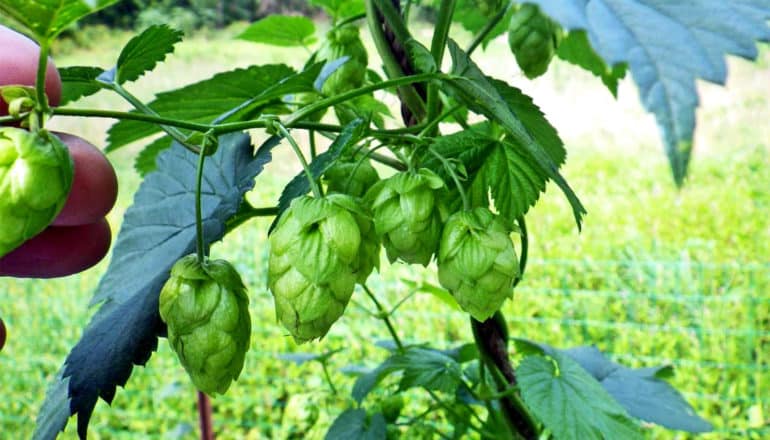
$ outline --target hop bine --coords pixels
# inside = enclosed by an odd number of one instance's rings
[[[437,260],[439,281],[455,298],[461,307],[475,319],[482,322],[492,316],[501,306],[505,299],[511,297],[513,292],[513,282],[519,274],[518,261],[510,234],[511,230],[494,214],[485,208],[476,208],[469,211],[458,212],[449,217],[444,227]]]
[[[232,381],[237,379],[243,367],[245,355],[249,347],[251,327],[246,289],[238,273],[229,263],[223,260],[209,260],[201,263],[195,254],[180,259],[172,268],[170,278],[161,290],[159,304],[161,318],[167,324],[169,341],[196,388],[210,395],[225,393]]]
[[[54,135],[44,130],[32,132],[12,127],[0,128],[0,258],[45,229],[54,219],[64,206],[72,184],[73,174],[73,163],[65,144]]]

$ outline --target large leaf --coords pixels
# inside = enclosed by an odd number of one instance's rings
[[[157,337],[166,333],[158,311],[158,294],[169,274],[170,269],[177,259],[194,251],[196,237],[194,215],[195,175],[197,156],[177,144],[158,158],[158,171],[147,176],[136,194],[134,203],[126,212],[107,272],[101,280],[92,300],[92,304],[102,303],[79,341],[69,354],[55,382],[51,386],[39,416],[35,439],[48,439],[64,428],[70,415],[78,414],[78,433],[85,438],[90,417],[98,398],[111,402],[115,395],[116,386],[125,386],[134,365],[144,365],[157,347]],[[225,232],[225,223],[238,209],[244,194],[253,186],[254,178],[271,158],[269,149],[262,149],[254,156],[248,135],[231,134],[221,137],[218,152],[209,157],[204,170],[202,202],[205,240],[210,243],[221,239]]]
[[[330,16],[337,20],[365,13],[365,6],[363,0],[307,0],[312,5],[322,7]]]
[[[260,110],[284,96],[293,93],[312,92],[314,82],[323,67],[323,63],[317,63],[298,73],[286,65],[253,66],[246,69],[238,69],[218,74],[209,79],[175,90],[158,94],[156,99],[148,105],[160,115],[177,119],[203,123],[235,121],[254,117]],[[111,151],[161,131],[158,125],[135,121],[124,120],[110,127],[108,138],[109,144],[107,150]]]
[[[698,0],[678,1],[654,0],[527,0],[536,4],[568,30],[586,30],[592,46],[608,65],[627,63],[639,88],[642,102],[647,110],[654,113],[660,127],[675,181],[681,186],[685,177],[691,153],[695,123],[695,109],[698,103],[695,81],[698,77],[722,85],[728,75],[724,55],[730,54],[749,59],[757,58],[756,41],[770,41],[770,27],[767,22],[770,17],[770,0]]]
[[[517,369],[517,379],[524,401],[532,412],[553,434],[557,440],[588,440],[619,439],[630,440],[643,438],[638,427],[628,416],[623,408],[578,364],[570,358],[560,353],[554,353],[548,358],[536,355],[524,358]]]
[[[550,156],[545,147],[538,142],[538,138],[530,132],[523,122],[512,109],[497,89],[480,70],[476,64],[459,47],[455,42],[450,40],[448,45],[453,62],[452,73],[455,78],[445,81],[450,90],[457,99],[464,103],[473,111],[484,115],[498,123],[505,128],[512,143],[521,148],[532,157],[534,166],[538,167],[562,189],[572,207],[574,216],[580,229],[582,222],[582,218],[585,213],[585,209],[573,191],[558,170],[558,165]]]
[[[163,61],[167,55],[174,51],[174,45],[182,40],[183,33],[166,25],[154,25],[147,28],[140,34],[132,38],[122,50],[119,56],[116,67],[115,81],[119,84],[136,80],[146,72],[155,68],[156,64]]]
[[[524,340],[516,340],[517,346],[523,351],[548,354],[561,353],[573,359],[601,384],[606,391],[632,416],[648,422],[655,423],[670,429],[699,433],[711,431],[712,427],[709,423],[697,415],[692,407],[684,399],[679,392],[663,379],[670,374],[671,368],[666,366],[632,369],[611,361],[595,347],[591,346],[578,347],[565,350],[556,349],[545,344],[537,344]]]
[[[374,414],[370,419],[364,409],[348,409],[339,415],[333,423],[327,433],[324,439],[333,440],[383,440],[387,439],[386,421],[381,413]]]
[[[84,17],[116,2],[118,0],[38,0],[34,1],[24,0],[0,0],[0,12],[12,18],[29,29],[39,41],[49,41],[69,26]]]
[[[262,43],[277,46],[291,47],[294,46],[311,46],[316,40],[314,36],[316,31],[314,22],[309,18],[297,16],[269,15],[246,28],[237,38],[258,43]]]

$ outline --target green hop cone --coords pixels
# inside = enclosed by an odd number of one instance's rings
[[[274,297],[277,318],[299,343],[323,337],[343,313],[350,299],[356,282],[364,279],[372,270],[374,263],[362,257],[366,241],[361,225],[366,225],[366,217],[355,198],[341,194],[333,194],[323,198],[304,196],[295,199],[281,217],[269,238],[270,248],[268,267],[268,286]]]
[[[562,37],[562,31],[559,25],[542,13],[537,5],[528,3],[518,6],[509,24],[508,36],[509,46],[516,59],[517,63],[527,78],[531,79],[546,73],[551,60],[555,54]]]
[[[462,308],[478,321],[485,321],[500,308],[505,299],[512,296],[512,285],[519,272],[518,261],[510,235],[510,229],[494,214],[485,208],[476,208],[470,211],[461,211],[450,216],[444,227],[437,260],[439,281],[455,298]]]
[[[195,254],[181,258],[173,267],[169,279],[161,290],[159,304],[161,318],[167,325],[169,342],[196,387],[207,394],[225,393],[232,381],[237,379],[243,367],[246,353],[249,347],[251,327],[246,289],[238,273],[229,263],[223,260],[210,260],[201,264]]]
[[[350,58],[330,75],[324,82],[321,90],[323,94],[330,96],[337,95],[360,87],[364,82],[368,60],[367,52],[360,38],[359,31],[356,26],[350,24],[331,30],[326,36],[326,40],[319,50],[316,57],[316,61],[333,61],[346,56]]]
[[[390,262],[400,259],[406,263],[428,265],[439,244],[443,221],[443,206],[439,192],[445,188],[443,180],[432,171],[424,168],[417,171],[400,172],[380,182],[371,189],[367,196],[371,202],[376,233],[380,236]]]
[[[324,179],[329,193],[341,193],[350,195],[356,197],[363,197],[368,190],[377,183],[380,179],[378,174],[367,158],[360,162],[352,158],[341,158],[324,173]]]
[[[54,135],[46,131],[31,132],[18,128],[6,127],[0,129],[0,258],[45,229],[54,219],[62,209],[71,188],[73,176],[73,163],[66,145]]]

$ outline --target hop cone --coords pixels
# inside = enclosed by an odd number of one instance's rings
[[[462,308],[478,321],[485,321],[498,310],[506,298],[512,296],[512,283],[519,274],[518,261],[510,235],[510,231],[499,218],[485,208],[477,208],[471,211],[462,211],[451,215],[445,224],[438,255],[438,274],[441,285],[450,291]]]
[[[531,79],[540,76],[546,72],[552,58],[556,52],[562,36],[561,28],[547,16],[541,12],[537,5],[529,4],[522,4],[515,12],[510,21],[508,34],[509,46],[515,56],[517,63],[526,76]]]
[[[351,158],[349,159],[340,159],[325,172],[324,177],[328,193],[341,193],[350,195],[356,197],[363,197],[367,190],[380,180],[377,172],[367,158],[360,162]]]
[[[352,293],[357,280],[371,272],[372,268],[362,257],[362,229],[359,225],[365,218],[365,213],[361,212],[358,203],[349,195],[333,194],[322,199],[305,196],[294,199],[289,207],[283,214],[269,238],[270,248],[268,271],[268,286],[274,297],[277,317],[299,343],[324,336],[332,325],[343,313]]]
[[[189,255],[179,260],[173,267],[170,276],[160,293],[159,306],[161,318],[167,325],[169,342],[197,388],[210,395],[226,392],[232,381],[237,379],[243,367],[245,355],[249,347],[251,327],[246,289],[238,273],[229,263],[223,260],[211,260],[201,264],[195,255]]]
[[[436,250],[441,236],[443,207],[440,202],[439,191],[444,188],[444,182],[439,176],[427,169],[420,169],[419,171],[399,173],[377,184],[366,197],[372,201],[375,228],[377,235],[381,237],[383,245],[391,262],[399,259],[411,264],[420,264],[427,266]]]
[[[333,61],[346,56],[350,58],[330,75],[323,84],[321,90],[325,95],[332,96],[360,87],[364,82],[368,60],[367,52],[360,38],[358,28],[353,25],[346,25],[328,32],[323,46],[318,50],[316,61]]]
[[[45,229],[54,219],[64,205],[72,184],[73,172],[73,164],[67,148],[55,135],[42,131],[33,133],[17,128],[0,128],[0,258]]]

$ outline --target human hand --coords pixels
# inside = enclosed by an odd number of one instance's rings
[[[105,217],[114,204],[117,196],[117,179],[113,168],[101,151],[83,139],[66,133],[54,133],[68,148],[74,164],[74,175],[71,189],[63,208],[53,222],[42,232],[0,258],[0,276],[47,278],[65,276],[85,270],[100,261],[107,253],[111,240],[111,231]],[[7,28],[0,26],[0,85],[21,85],[34,86],[39,53],[39,49],[33,41]],[[51,105],[58,105],[61,93],[61,81],[53,63],[49,62],[46,79],[46,94]],[[7,115],[7,105],[0,99],[0,116]],[[0,174],[0,186],[4,178]]]

